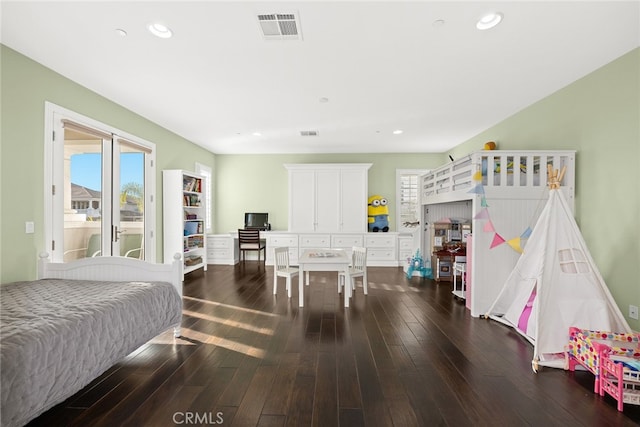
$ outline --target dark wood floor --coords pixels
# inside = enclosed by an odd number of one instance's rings
[[[586,372],[573,373],[547,368],[535,375],[531,369],[532,347],[513,331],[497,323],[471,317],[463,304],[452,297],[449,284],[439,284],[418,278],[406,279],[400,268],[369,268],[369,296],[359,288],[349,309],[345,309],[335,287],[335,274],[312,273],[312,284],[305,296],[305,308],[298,308],[297,285],[290,301],[286,296],[282,281],[276,298],[272,294],[272,270],[252,261],[243,266],[209,266],[209,272],[193,272],[185,280],[183,330],[184,338],[174,341],[168,333],[146,344],[73,397],[37,418],[29,425],[116,426],[228,425],[237,426],[425,426],[437,425],[536,426],[628,426],[640,424],[640,407],[625,405],[625,413],[619,413],[612,398],[593,395],[593,377]]]

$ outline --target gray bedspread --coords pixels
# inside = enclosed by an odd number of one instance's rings
[[[70,397],[127,355],[146,342],[181,321],[182,301],[172,284],[160,282],[102,282],[58,280],[51,279],[31,282],[17,282],[0,285],[0,371],[1,425],[6,427],[23,425],[46,410]]]

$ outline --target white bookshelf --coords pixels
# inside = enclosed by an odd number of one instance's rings
[[[179,252],[183,254],[183,273],[186,274],[200,268],[207,269],[207,251],[205,227],[206,210],[205,191],[205,180],[203,176],[194,173],[181,170],[163,170],[163,221],[164,263],[170,263],[174,253]]]

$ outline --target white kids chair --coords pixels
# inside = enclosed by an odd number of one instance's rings
[[[289,263],[289,247],[276,247],[274,250],[274,281],[273,294],[275,295],[277,291],[277,287],[278,277],[286,277],[286,289],[290,299],[292,294],[291,288],[292,277],[299,275],[299,269],[295,267],[291,267]]]

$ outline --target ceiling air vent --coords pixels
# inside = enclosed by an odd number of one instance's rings
[[[302,38],[300,28],[299,19],[296,13],[271,13],[267,14],[258,14],[257,17],[263,36],[265,40],[301,40]]]
[[[320,133],[316,130],[309,130],[305,131],[300,131],[300,135],[303,136],[318,136],[319,134]]]

